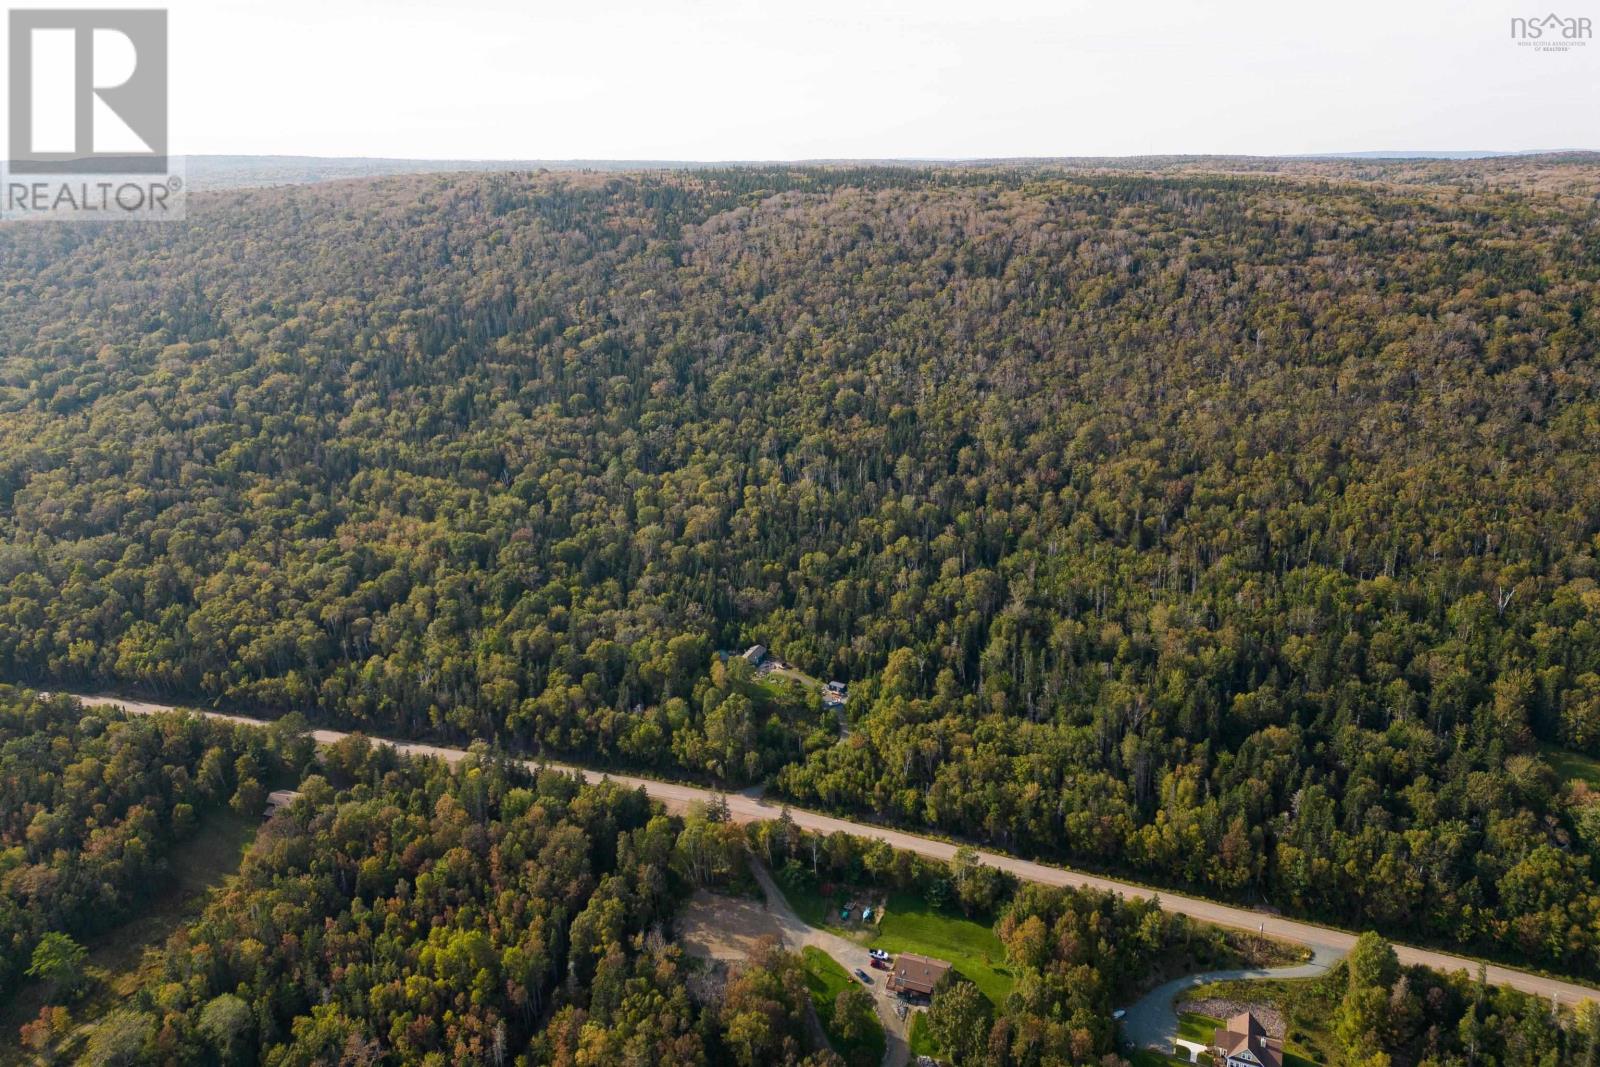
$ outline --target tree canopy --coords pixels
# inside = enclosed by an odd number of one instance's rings
[[[431,735],[739,783],[772,777],[789,796],[1198,890],[1589,976],[1600,974],[1600,905],[1591,799],[1555,779],[1547,747],[1600,754],[1600,518],[1596,207],[1565,158],[1528,181],[1500,181],[1508,165],[1294,167],[1276,174],[956,168],[748,168],[641,174],[440,174],[197,196],[189,223],[162,227],[6,227],[0,240],[0,675],[121,685],[412,736]],[[808,674],[852,683],[844,723],[814,695],[718,657],[759,641]]]
[[[127,918],[166,880],[165,853],[195,831],[198,813],[227,803],[237,792],[300,752],[285,734],[178,715],[134,719],[102,713],[87,713],[70,697],[48,699],[0,685],[0,998],[8,997],[25,973],[70,989],[79,978],[84,949],[74,940],[104,932]]]

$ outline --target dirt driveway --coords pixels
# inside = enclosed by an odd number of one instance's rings
[[[815,947],[826,953],[853,976],[858,969],[872,976],[872,983],[866,986],[885,1030],[886,1045],[883,1067],[902,1067],[909,1062],[909,1033],[911,1017],[909,1012],[903,1020],[896,1014],[897,999],[884,989],[885,972],[872,970],[870,957],[866,948],[838,935],[807,925],[793,910],[765,867],[752,858],[752,869],[767,899],[767,910],[778,926],[785,948],[798,953],[803,947]]]
[[[909,1060],[908,1040],[910,1016],[902,1021],[895,1012],[896,1000],[883,989],[884,972],[872,970],[867,950],[843,937],[809,926],[795,914],[765,868],[753,861],[751,865],[766,898],[760,901],[697,890],[676,918],[677,939],[690,957],[726,963],[746,960],[763,939],[776,939],[786,950],[798,953],[803,947],[818,947],[853,975],[858,967],[873,977],[873,984],[866,986],[886,1033],[884,1067],[903,1067]]]

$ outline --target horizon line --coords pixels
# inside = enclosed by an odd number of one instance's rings
[[[811,164],[848,162],[905,163],[1047,162],[1085,160],[1198,159],[1280,160],[1293,161],[1348,159],[1396,160],[1425,159],[1440,161],[1600,153],[1600,148],[1571,147],[1512,150],[1462,149],[1357,150],[1283,153],[1215,152],[1167,152],[949,156],[921,155],[697,158],[664,156],[489,156],[329,155],[305,152],[225,152],[171,153],[171,158],[196,159],[290,159],[438,163],[494,163],[517,164],[558,163],[663,163],[696,165]]]

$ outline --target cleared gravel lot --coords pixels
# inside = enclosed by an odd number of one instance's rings
[[[761,902],[697,890],[675,920],[677,939],[687,954],[698,958],[723,962],[745,960],[763,939],[783,940],[783,930]]]

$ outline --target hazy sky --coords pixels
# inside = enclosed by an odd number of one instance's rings
[[[188,153],[286,153],[458,158],[788,159],[828,157],[962,157],[1170,153],[1306,153],[1356,150],[1600,148],[1600,40],[1563,55],[1518,48],[1510,38],[1511,17],[1554,12],[1600,18],[1597,0],[1538,0],[1539,7],[1489,0],[1146,2],[886,0],[592,0],[582,3],[487,0],[174,0],[171,10],[173,148]]]

